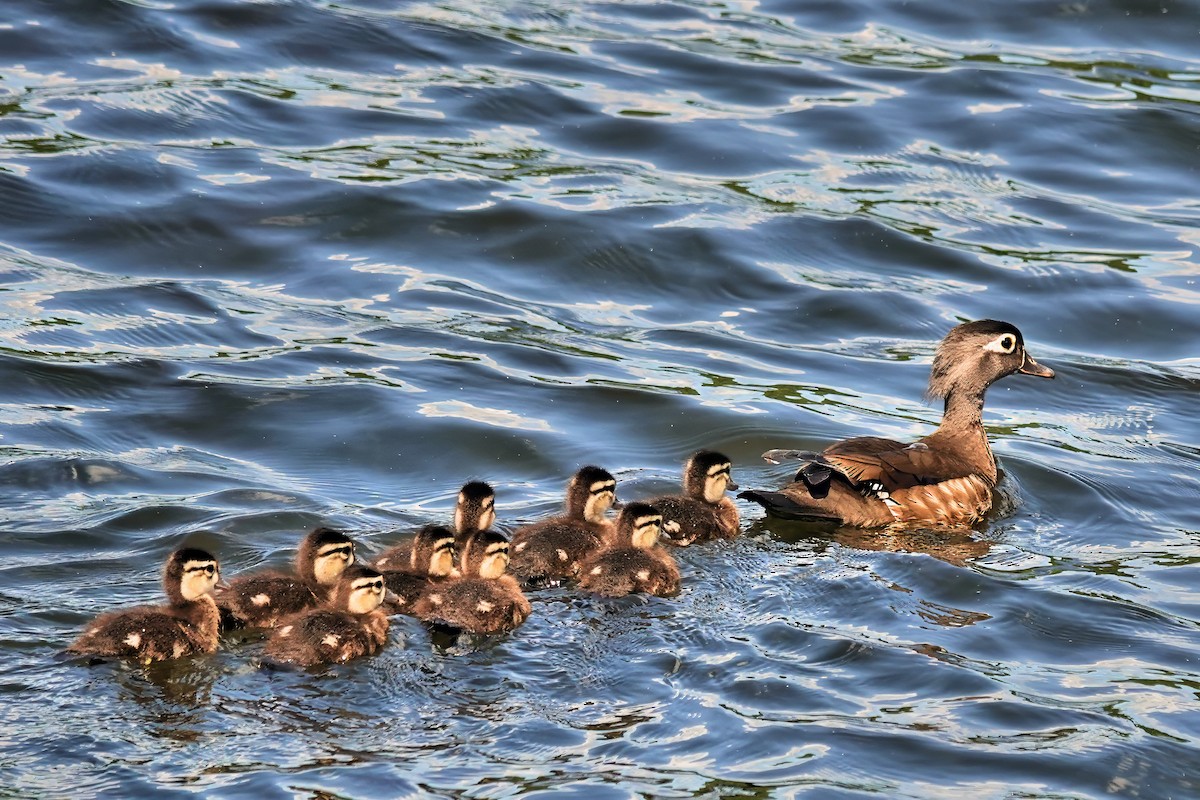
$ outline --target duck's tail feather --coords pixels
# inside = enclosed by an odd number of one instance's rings
[[[740,492],[737,496],[742,499],[746,499],[759,504],[770,514],[783,519],[806,520],[815,520],[841,522],[840,515],[823,508],[806,505],[796,501],[794,497],[781,492],[750,490]]]

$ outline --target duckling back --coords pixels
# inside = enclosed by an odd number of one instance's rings
[[[672,597],[680,592],[680,573],[672,557],[658,548],[649,550],[633,547],[619,547],[599,553],[583,563],[579,583],[580,588],[603,596],[617,597],[635,593],[644,593],[662,597]]]
[[[471,578],[460,578],[433,587],[419,598],[413,608],[412,614],[425,622],[473,634],[486,635],[511,632],[523,623],[531,612],[531,606],[517,582],[511,576],[505,575],[495,579]]]
[[[577,579],[582,561],[603,548],[607,540],[608,527],[586,521],[559,517],[519,529],[515,532],[512,540],[510,570],[523,583],[530,585]]]

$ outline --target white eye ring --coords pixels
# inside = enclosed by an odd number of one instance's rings
[[[1011,333],[1007,333],[1002,335],[985,346],[985,349],[993,352],[997,352],[1005,354],[1010,354],[1014,352],[1017,341],[1015,336]]]

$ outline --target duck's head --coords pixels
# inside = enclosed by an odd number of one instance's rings
[[[966,393],[981,395],[990,384],[1008,375],[1018,373],[1052,379],[1055,375],[1053,370],[1038,363],[1026,350],[1021,332],[1010,323],[992,320],[980,320],[959,325],[952,329],[938,346],[932,366],[928,395],[932,398],[948,398],[952,395]]]
[[[364,614],[372,612],[380,606],[384,599],[385,587],[382,575],[374,569],[363,565],[353,565],[346,568],[340,576],[334,596],[333,603],[336,608],[355,614]]]
[[[692,455],[685,466],[683,484],[684,490],[687,495],[711,504],[719,503],[727,490],[737,490],[737,486],[731,479],[731,460],[719,452],[703,450]]]
[[[302,542],[297,554],[296,569],[299,574],[309,580],[313,580],[324,586],[332,586],[337,584],[342,572],[355,561],[355,547],[353,542],[345,533],[327,528],[317,528],[308,534]]]
[[[220,580],[219,562],[207,551],[196,548],[183,548],[172,553],[167,562],[164,571],[164,591],[172,603],[190,602],[213,592]]]
[[[481,531],[470,537],[465,544],[461,555],[462,571],[463,575],[491,580],[502,576],[507,570],[509,559],[509,543],[503,535],[495,531]]]
[[[487,530],[495,521],[494,503],[495,499],[494,491],[487,482],[473,481],[466,484],[461,488],[457,498],[454,519],[454,528],[461,536],[475,531]]]
[[[617,534],[620,541],[641,549],[651,549],[658,543],[662,530],[662,514],[654,507],[646,503],[634,502],[623,507],[617,521]]]
[[[415,572],[439,578],[456,577],[460,574],[456,568],[457,552],[454,533],[449,528],[439,525],[427,525],[418,532],[413,542],[410,559],[410,567]]]
[[[584,466],[572,477],[567,490],[568,513],[572,516],[596,523],[604,522],[606,513],[615,501],[616,480],[608,471],[596,466]]]

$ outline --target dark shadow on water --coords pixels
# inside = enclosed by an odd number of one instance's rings
[[[766,534],[778,540],[794,544],[802,544],[817,554],[824,552],[831,543],[859,550],[904,553],[923,553],[955,566],[962,566],[987,554],[993,543],[979,537],[980,533],[968,528],[942,529],[916,529],[884,528],[868,529],[845,527],[823,522],[806,522],[764,518],[753,522],[744,530],[747,536]]]

